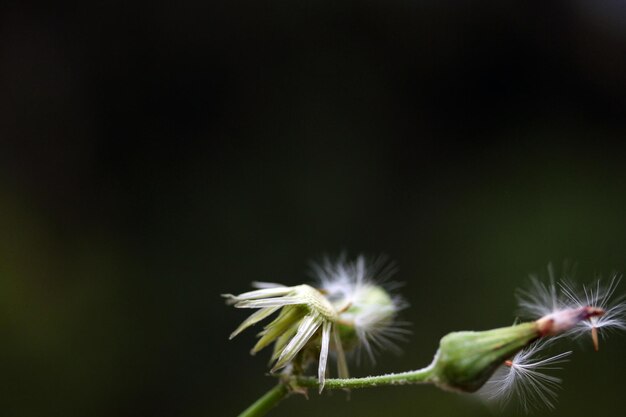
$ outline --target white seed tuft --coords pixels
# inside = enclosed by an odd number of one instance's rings
[[[616,330],[626,331],[626,300],[624,296],[614,297],[615,292],[621,280],[621,276],[614,274],[609,281],[608,285],[604,285],[600,278],[589,286],[583,285],[581,291],[577,291],[573,284],[569,283],[561,283],[562,290],[572,303],[579,306],[589,306],[601,309],[605,312],[600,316],[596,316],[580,322],[573,329],[572,333],[576,338],[591,333],[593,337],[594,345],[595,349],[598,350],[598,344],[597,335],[606,336],[606,333]]]
[[[345,333],[353,333],[358,340],[356,343],[344,342],[349,348],[354,348],[359,352],[366,352],[372,362],[375,362],[375,352],[387,350],[398,353],[401,351],[395,342],[405,340],[410,331],[406,328],[410,324],[396,320],[398,312],[408,305],[400,296],[390,296],[388,289],[398,285],[387,281],[397,269],[383,257],[368,262],[364,256],[358,256],[354,262],[346,261],[345,256],[341,256],[335,263],[326,258],[321,264],[313,264],[313,271],[322,289],[339,313],[339,324],[352,330],[344,333],[344,338],[349,338]]]
[[[547,267],[549,279],[547,283],[543,282],[537,275],[530,275],[530,285],[529,289],[518,289],[516,293],[519,309],[519,314],[523,317],[534,319],[551,314],[563,309],[569,308],[572,306],[570,301],[561,292],[557,286],[555,278],[555,272],[551,263]]]
[[[567,361],[567,357],[573,352],[569,351],[549,357],[543,357],[539,354],[550,342],[543,338],[541,341],[535,342],[522,350],[498,369],[487,383],[477,392],[480,396],[490,401],[495,401],[503,407],[515,400],[521,409],[527,413],[535,409],[546,408],[553,409],[556,401],[557,391],[560,387],[561,379],[543,372],[561,369],[558,365]]]

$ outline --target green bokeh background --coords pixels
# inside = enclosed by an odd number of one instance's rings
[[[246,291],[253,279],[295,284],[307,281],[308,262],[327,254],[387,254],[398,263],[403,295],[411,305],[402,315],[413,327],[402,356],[382,355],[376,365],[352,366],[354,376],[405,370],[429,364],[440,337],[453,330],[478,330],[511,324],[515,317],[514,289],[526,285],[528,272],[544,272],[548,262],[577,261],[579,281],[590,281],[596,273],[626,270],[626,74],[626,9],[617,2],[569,1],[538,5],[492,1],[214,2],[121,2],[59,6],[19,3],[3,6],[0,25],[0,319],[0,414],[8,416],[232,416],[273,385],[266,373],[267,351],[251,358],[252,330],[228,342],[227,336],[248,313],[225,306],[219,293]],[[348,400],[343,392],[288,399],[272,416],[462,416],[515,415],[515,408],[493,411],[472,397],[443,392],[427,385],[354,391]],[[558,416],[620,415],[624,409],[626,336],[614,335],[594,354],[587,343],[573,343],[573,361],[558,373],[565,379],[556,411],[532,414]]]

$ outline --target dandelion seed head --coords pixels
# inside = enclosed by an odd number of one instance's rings
[[[561,337],[575,334],[580,328],[586,324],[602,321],[606,312],[602,303],[597,303],[595,295],[588,292],[584,300],[578,297],[571,282],[568,264],[565,262],[564,271],[560,280],[556,283],[554,269],[550,263],[548,267],[548,282],[542,282],[537,275],[532,275],[529,289],[521,289],[516,292],[519,308],[519,314],[524,317],[536,319],[541,335]]]
[[[341,256],[334,262],[326,258],[322,263],[313,265],[313,272],[322,289],[339,313],[338,326],[344,347],[348,350],[355,350],[367,353],[370,359],[375,363],[375,353],[380,350],[400,351],[396,342],[404,340],[409,331],[406,327],[408,323],[397,321],[397,313],[407,305],[400,296],[392,296],[390,291],[398,285],[387,281],[397,269],[383,257],[370,261],[361,255],[351,262],[346,260],[345,256]]]
[[[361,255],[351,263],[342,255],[335,263],[327,259],[323,263],[312,265],[318,282],[316,286],[302,285],[290,287],[275,283],[261,282],[253,283],[255,290],[236,295],[226,294],[227,302],[237,308],[259,309],[250,316],[231,334],[231,338],[250,327],[278,312],[278,316],[263,328],[251,353],[255,353],[273,343],[272,366],[271,372],[301,372],[314,356],[318,356],[318,376],[321,391],[324,385],[329,354],[332,350],[336,355],[339,378],[348,378],[348,372],[344,351],[360,347],[367,351],[372,358],[377,348],[398,349],[393,340],[401,339],[407,331],[396,319],[397,312],[406,305],[400,297],[390,295],[384,282],[396,269],[382,258],[369,262]]]
[[[574,327],[572,334],[577,338],[593,331],[595,349],[598,350],[596,335],[595,331],[604,336],[609,332],[614,331],[626,331],[626,300],[624,296],[614,296],[621,279],[621,275],[613,274],[608,284],[604,284],[601,279],[596,280],[592,285],[583,285],[581,290],[577,290],[574,284],[565,282],[561,284],[563,292],[573,304],[580,306],[590,306],[604,310],[604,314],[592,317],[587,320],[581,321]]]

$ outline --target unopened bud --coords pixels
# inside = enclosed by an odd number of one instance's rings
[[[450,333],[442,338],[440,342],[440,347],[433,364],[433,381],[439,386],[446,389],[467,392],[473,392],[479,389],[490,377],[498,366],[532,341],[540,336],[537,325],[533,323],[526,323],[518,325],[480,332],[466,331]]]

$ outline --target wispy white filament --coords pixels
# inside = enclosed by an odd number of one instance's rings
[[[524,317],[533,318],[538,318],[568,307],[567,299],[560,292],[555,281],[555,275],[554,268],[549,263],[548,268],[549,279],[547,283],[542,282],[537,275],[531,275],[530,280],[531,284],[529,290],[519,289],[516,294],[518,302],[520,315]]]
[[[542,407],[553,409],[555,404],[558,389],[561,382],[560,378],[544,373],[546,371],[561,369],[558,365],[567,361],[567,357],[573,352],[569,351],[554,356],[542,358],[538,353],[547,346],[547,342],[541,341],[532,344],[515,355],[511,361],[499,368],[479,392],[481,396],[489,400],[494,400],[503,406],[514,400],[518,402],[520,407],[526,412]]]
[[[577,291],[573,284],[569,283],[562,283],[562,290],[571,302],[579,306],[590,306],[600,308],[604,310],[604,314],[597,317],[593,317],[588,320],[582,321],[573,329],[573,335],[578,336],[586,334],[591,330],[596,329],[601,331],[620,330],[626,330],[626,301],[623,296],[614,298],[614,294],[621,280],[621,276],[613,275],[608,285],[603,285],[600,279],[588,286],[583,285],[581,293]]]
[[[340,312],[339,316],[341,321],[353,327],[359,340],[358,351],[365,351],[373,363],[377,350],[389,350],[397,353],[401,351],[395,342],[404,341],[411,332],[407,329],[408,323],[397,321],[396,317],[398,312],[407,306],[406,302],[399,296],[389,297],[389,302],[384,304],[372,303],[370,297],[374,288],[391,287],[395,285],[387,281],[397,269],[383,257],[368,262],[364,256],[360,256],[353,262],[346,261],[345,256],[341,256],[335,263],[326,258],[321,264],[313,264],[313,271],[327,297]]]

